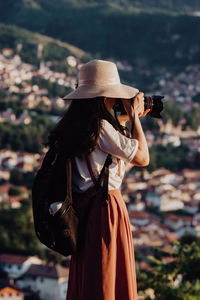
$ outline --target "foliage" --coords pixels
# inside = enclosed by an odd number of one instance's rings
[[[37,44],[29,43],[23,43],[23,46],[21,51],[20,52],[20,56],[23,62],[28,63],[29,63],[38,67],[40,62],[39,58],[37,58]]]
[[[170,299],[177,300],[186,300],[190,299],[193,300],[200,299],[200,282],[199,278],[200,266],[200,252],[199,241],[197,242],[194,241],[190,244],[182,244],[179,242],[174,242],[174,254],[168,255],[169,259],[171,256],[171,262],[166,263],[163,258],[167,255],[160,250],[159,257],[160,258],[148,257],[148,262],[152,265],[152,269],[148,272],[143,271],[139,271],[137,279],[138,279],[138,289],[144,291],[149,288],[154,289],[155,299],[160,300],[166,300]]]
[[[200,107],[194,107],[190,113],[185,113],[185,117],[187,121],[187,123],[193,130],[197,130],[197,129],[200,125]]]
[[[15,186],[11,186],[13,187],[10,187],[9,191],[9,195],[22,195],[23,192],[21,191],[22,190]]]
[[[12,169],[10,173],[10,182],[15,185],[24,185],[28,188],[30,189],[32,186],[33,180],[35,175],[34,172],[25,172],[25,173],[17,169]]]
[[[29,31],[25,29],[19,28],[13,25],[0,24],[0,49],[7,47],[14,49],[17,49],[18,44],[21,44],[22,48],[21,50],[18,50],[23,57],[24,53],[27,56],[29,51],[32,59],[37,55],[38,48],[38,44],[43,45],[43,59],[46,60],[60,59],[69,55],[73,55],[79,58],[83,58],[88,55],[88,54],[81,50],[71,45],[52,38]],[[14,20],[16,16],[16,12],[12,18],[12,22],[9,22],[9,24],[15,24]],[[10,7],[9,13],[14,7],[13,2]],[[3,12],[0,8],[0,16],[2,20],[1,12]],[[32,19],[30,17],[29,21]],[[34,22],[35,24],[38,22]],[[1,8],[1,2],[0,5]]]
[[[24,254],[36,255],[43,256],[43,252],[40,244],[36,237],[34,230],[32,216],[30,209],[30,198],[29,200],[29,205],[24,205],[18,209],[1,209],[0,212],[1,225],[0,232],[0,252],[8,252],[12,251],[14,253],[18,253],[20,252]]]
[[[148,115],[146,116],[144,117],[146,118],[141,118],[140,120],[142,124],[142,126],[146,132],[148,130],[152,132],[156,132],[157,133],[160,128],[158,124],[158,119],[151,117]]]
[[[0,129],[1,133],[0,138],[0,148],[11,149],[14,151],[20,150],[25,151],[32,153],[42,153],[42,147],[43,149],[42,143],[47,140],[47,135],[49,131],[52,127],[54,123],[47,117],[43,116],[32,116],[33,119],[31,124],[25,126],[21,124],[17,126],[11,123],[7,122],[0,124]]]
[[[61,47],[57,44],[52,42],[48,44],[43,48],[42,57],[45,61],[49,61],[56,60],[61,61],[67,56],[71,55],[71,52],[67,49]]]
[[[150,151],[150,160],[151,162],[149,166],[148,165],[148,170],[151,171],[155,170],[155,169],[163,167],[173,171],[179,171],[183,169],[184,168],[191,167],[188,160],[189,156],[189,150],[187,146],[181,145],[177,147],[175,147],[170,143],[165,146],[159,144],[155,145],[152,146],[149,151]]]
[[[133,71],[123,75],[125,82],[130,82],[141,90],[148,91],[153,89],[152,84],[156,79],[156,75],[163,74],[167,70],[176,73],[184,68],[189,64],[194,64],[199,63],[200,54],[200,50],[198,46],[199,28],[199,18],[183,15],[172,16],[172,15],[160,13],[155,13],[153,5],[157,5],[158,9],[177,9],[185,10],[185,6],[192,8],[192,5],[184,2],[186,6],[179,4],[184,1],[162,1],[162,4],[157,1],[115,1],[115,3],[108,1],[96,1],[91,3],[87,1],[53,1],[37,0],[39,8],[31,7],[27,7],[23,1],[19,5],[19,0],[13,5],[7,6],[7,2],[1,5],[1,19],[7,24],[11,23],[22,27],[48,35],[77,46],[88,52],[94,57],[107,58],[111,57],[117,60],[126,61],[133,67]],[[32,47],[32,51],[25,51],[30,54],[33,60],[37,58],[30,53],[36,53],[36,47],[32,44],[44,43],[44,59],[54,59],[59,60],[69,54],[70,50],[72,54],[75,48],[68,46],[64,46],[53,40],[53,45],[51,40],[44,36],[34,35],[30,32],[14,27],[2,25],[0,27],[1,47],[4,46],[15,48],[18,41],[22,43],[28,43]],[[77,57],[84,57],[87,53],[79,51]],[[150,76],[144,75],[146,69],[151,71]],[[138,8],[145,13],[138,14]],[[146,14],[147,10],[152,11],[152,14]],[[193,8],[199,4],[195,1]],[[141,10],[141,7],[147,9]]]
[[[14,49],[20,56],[23,62],[29,63],[39,67],[41,58],[44,61],[53,61],[52,69],[56,71],[68,72],[68,70],[70,74],[71,70],[66,64],[65,59],[68,55],[73,55],[78,58],[83,58],[89,56],[85,52],[67,43],[61,42],[52,38],[34,33],[15,26],[11,25],[0,24],[0,49],[7,47]],[[42,46],[42,55],[39,57],[38,45]],[[10,8],[14,6],[11,4]],[[1,94],[0,97],[1,100]]]
[[[189,127],[193,130],[197,130],[197,129],[200,124],[200,107],[198,106],[192,108],[190,112],[184,112],[181,109],[180,104],[179,106],[176,102],[168,101],[164,103],[164,108],[162,114],[163,119],[166,120],[171,120],[173,125],[176,126],[180,124],[183,122],[185,123],[184,126],[188,126]],[[199,97],[198,94],[196,99],[200,98]]]
[[[2,111],[6,111],[8,109],[12,109],[12,112],[13,110],[16,116],[16,118],[19,118],[20,116],[24,111],[25,110],[27,110],[27,107],[23,105],[20,101],[15,102],[13,101],[5,101],[5,99],[0,99],[0,112]]]
[[[177,126],[184,117],[184,116],[183,112],[178,104],[172,101],[168,101],[164,103],[164,108],[162,114],[163,118],[167,120],[171,120],[173,125],[176,126]]]
[[[200,93],[196,94],[192,99],[193,101],[199,103],[200,105]]]
[[[13,209],[9,208],[5,209],[1,208],[0,211],[0,217],[1,221],[0,230],[0,253],[9,253],[25,255],[36,255],[45,260],[46,262],[63,263],[63,256],[44,247],[43,246],[36,236],[33,221],[31,201],[31,198],[22,201],[22,206],[18,209]]]
[[[198,246],[199,245],[200,247],[200,237],[198,237],[192,234],[189,233],[185,234],[185,235],[181,237],[179,241],[180,241],[181,245],[190,244],[192,244],[192,242],[196,242]]]
[[[54,97],[58,96],[62,98],[63,97],[68,93],[72,90],[71,89],[64,86],[58,85],[60,84],[53,83],[48,80],[42,79],[44,78],[37,77],[33,77],[31,81],[29,82],[33,85],[37,85],[42,89],[47,89],[48,91],[48,97]]]

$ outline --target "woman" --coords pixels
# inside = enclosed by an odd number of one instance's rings
[[[149,165],[149,154],[147,144],[139,118],[146,115],[150,110],[144,111],[144,95],[135,88],[121,84],[116,65],[110,61],[94,60],[80,67],[78,83],[78,88],[63,98],[73,100],[69,108],[49,137],[49,146],[56,140],[59,149],[73,158],[73,170],[72,183],[74,192],[83,192],[92,186],[97,179],[106,160],[108,154],[112,154],[112,163],[109,168],[108,192],[110,200],[109,205],[102,205],[100,199],[95,199],[94,203],[90,212],[84,246],[80,253],[71,256],[71,260],[67,296],[67,300],[137,300],[137,292],[133,243],[128,213],[119,189],[125,172],[125,161],[140,167]],[[110,112],[117,99],[121,99],[128,115],[119,117],[120,125]],[[124,125],[128,119],[133,130],[127,135]],[[86,159],[87,155],[94,177],[92,178]],[[134,97],[134,106],[129,100]]]

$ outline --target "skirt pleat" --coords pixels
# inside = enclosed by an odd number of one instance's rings
[[[69,276],[67,296],[66,300],[137,300],[137,290],[134,251],[133,242],[129,218],[126,206],[119,189],[109,191],[110,199],[111,200],[108,206],[103,206],[101,200],[96,198],[89,215],[87,228],[84,247],[78,254],[74,254],[71,258]]]

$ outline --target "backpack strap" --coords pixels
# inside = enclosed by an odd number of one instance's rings
[[[112,156],[109,154],[107,157],[103,167],[99,176],[98,180],[96,180],[91,167],[89,159],[88,160],[90,167],[89,171],[90,170],[94,177],[96,182],[95,187],[96,185],[97,190],[101,187],[101,183],[103,183],[102,190],[103,188],[103,195],[102,204],[105,206],[109,204],[107,203],[111,200],[110,199],[108,192],[108,188],[109,170],[109,166],[112,162]],[[61,217],[65,212],[68,207],[69,204],[73,205],[72,192],[72,162],[70,158],[69,157],[66,161],[67,175],[67,193],[62,205],[59,211],[59,216]]]
[[[69,205],[70,203],[72,206],[73,201],[72,196],[72,163],[70,158],[69,157],[66,161],[67,177],[67,193],[62,205],[59,211],[59,216],[61,217],[65,212]]]
[[[93,182],[97,189],[98,190],[102,185],[103,193],[103,205],[107,205],[110,200],[110,198],[108,192],[109,173],[109,166],[112,162],[112,156],[113,155],[109,154],[108,155],[105,162],[97,181],[92,170],[91,164],[89,159],[88,156],[85,157],[89,172]]]
[[[47,168],[52,164],[54,163],[57,157],[57,155],[55,149],[52,147],[50,147],[46,154],[45,154],[42,162],[41,169],[43,169]]]
[[[67,195],[66,195],[68,199],[69,202],[72,203],[72,163],[71,159],[67,159],[66,165],[67,171],[67,178],[68,176],[67,183]]]
[[[85,156],[86,161],[89,172],[92,180],[95,186],[97,186],[97,184],[98,184],[93,172],[90,161],[88,156]]]
[[[100,183],[102,180],[103,186],[103,204],[104,206],[108,205],[110,201],[110,197],[108,193],[109,176],[109,166],[112,162],[112,156],[109,154],[107,157],[107,158],[101,173],[99,177]]]

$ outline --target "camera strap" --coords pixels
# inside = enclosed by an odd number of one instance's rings
[[[134,98],[132,98],[131,101],[131,105],[133,109],[134,112],[133,117],[131,129],[131,135],[133,135],[134,126],[135,122],[135,113],[134,102]]]
[[[135,110],[133,106],[133,108],[134,112],[132,124],[131,129],[131,134],[133,135],[134,126],[135,120]]]
[[[114,113],[115,119],[120,129],[121,125],[120,122],[119,122],[116,109],[114,107]]]
[[[133,108],[134,112],[132,124],[131,129],[131,136],[133,134],[135,119],[135,112],[133,100],[135,98],[132,98],[131,105]],[[117,114],[117,111],[115,107],[113,107],[115,119],[117,122],[118,126],[122,128],[123,131],[123,128],[119,122]]]

